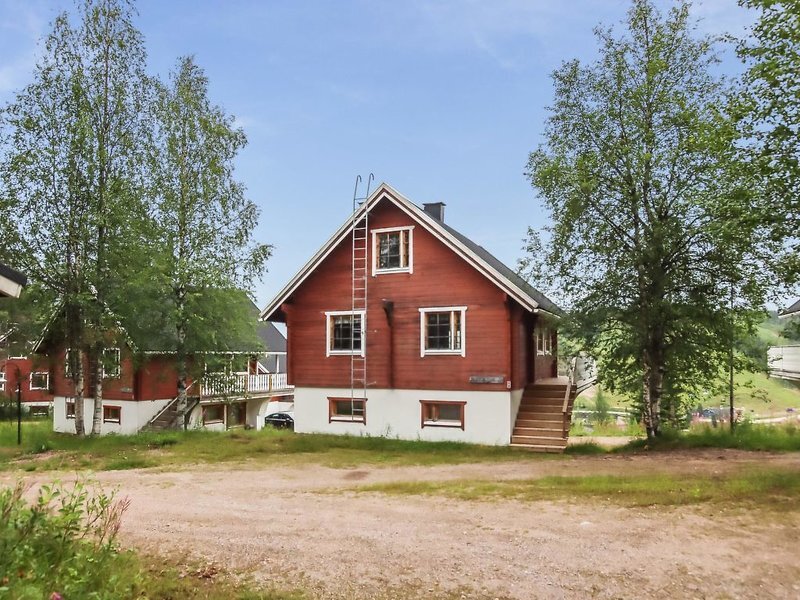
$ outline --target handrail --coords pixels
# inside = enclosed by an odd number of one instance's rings
[[[180,394],[174,398],[162,407],[162,409],[148,421],[152,423],[155,421],[167,411],[171,406],[177,402],[180,397]],[[196,381],[193,381],[190,385],[186,387],[184,391],[188,392],[191,387],[195,385]]]
[[[570,360],[567,372],[567,381],[564,399],[562,407],[562,437],[566,438],[569,425],[568,426],[567,415],[569,407],[569,403],[572,387],[575,382],[575,378],[577,370],[577,357],[574,357]]]

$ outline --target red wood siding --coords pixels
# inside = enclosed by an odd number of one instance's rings
[[[171,399],[177,396],[178,391],[177,387],[178,377],[174,358],[169,356],[161,356],[155,355],[147,358],[144,364],[140,366],[137,374],[136,399],[141,400]]]
[[[384,200],[370,214],[370,229],[413,225],[413,273],[395,273],[368,277],[369,301],[367,317],[367,344],[368,378],[371,387],[411,389],[505,390],[508,378],[519,378],[525,358],[522,316],[514,316],[516,304],[508,301],[502,291],[394,205]],[[347,355],[326,357],[326,311],[349,310],[351,306],[351,242],[348,236],[306,280],[283,307],[287,322],[290,358],[290,382],[298,386],[323,387],[349,387],[350,359]],[[466,356],[420,356],[420,307],[467,306],[465,321]],[[503,384],[469,384],[469,376],[503,376]],[[391,328],[384,307],[384,301],[392,301]],[[523,387],[513,380],[514,388]]]
[[[54,396],[51,392],[53,383],[51,378],[49,388],[44,390],[30,389],[30,372],[50,372],[49,360],[45,357],[36,357],[31,358],[10,358],[4,361],[0,366],[5,372],[6,377],[5,388],[0,394],[16,399],[17,383],[21,382],[20,396],[22,402],[51,402]]]

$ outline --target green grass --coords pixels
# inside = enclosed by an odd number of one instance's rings
[[[772,425],[756,425],[747,422],[738,424],[732,434],[727,426],[714,428],[706,425],[695,427],[686,432],[664,431],[657,440],[642,439],[633,441],[623,447],[614,450],[619,453],[643,449],[654,450],[671,450],[713,448],[725,448],[755,451],[792,452],[800,451],[800,428],[794,424]]]
[[[48,422],[35,421],[23,423],[23,446],[16,446],[16,427],[0,422],[0,469],[20,469],[28,471],[61,470],[115,470],[154,467],[177,467],[189,465],[240,462],[256,464],[274,462],[278,456],[282,464],[312,462],[333,467],[348,467],[362,464],[397,465],[429,465],[492,461],[545,460],[558,457],[534,454],[509,447],[476,445],[452,442],[405,441],[381,437],[365,437],[312,434],[303,435],[271,429],[259,431],[234,430],[226,432],[202,431],[145,433],[129,436],[108,435],[95,438],[78,438],[72,435],[53,433]]]
[[[562,500],[598,500],[629,507],[646,506],[674,506],[696,504],[727,504],[741,506],[757,506],[762,509],[800,510],[800,472],[783,469],[768,469],[721,476],[649,474],[645,475],[619,476],[602,475],[573,477],[545,477],[537,479],[492,481],[476,480],[463,480],[440,482],[405,482],[378,484],[357,487],[355,491],[400,495],[431,495],[464,500],[514,500],[528,502]]]

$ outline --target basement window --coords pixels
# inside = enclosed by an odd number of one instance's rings
[[[203,423],[204,425],[211,424],[224,423],[225,413],[225,404],[210,404],[208,405],[204,405],[202,409]]]
[[[403,227],[399,228],[372,229],[372,245],[373,249],[372,274],[399,273],[411,273],[413,269],[413,227]]]
[[[451,427],[464,429],[464,422],[465,406],[466,402],[462,401],[440,401],[420,400],[421,408],[421,427]]]
[[[67,419],[75,419],[75,401],[67,401],[65,404],[65,415]]]
[[[121,406],[105,405],[103,407],[103,423],[110,423],[121,424]]]
[[[346,422],[353,422],[366,424],[366,399],[341,398],[329,397],[329,422],[337,421]]]

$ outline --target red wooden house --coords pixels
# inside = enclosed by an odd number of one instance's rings
[[[519,443],[555,451],[565,446],[572,394],[557,376],[557,326],[561,309],[480,246],[445,224],[443,203],[416,205],[387,185],[382,183],[263,310],[262,319],[286,323],[288,335],[288,378],[295,387],[295,431],[397,436],[406,439],[455,440],[491,444]]]
[[[292,392],[286,381],[286,373],[273,371],[285,362],[285,348],[205,354],[193,357],[193,362],[213,366],[206,370],[204,375],[188,382],[187,392],[188,404],[184,407],[178,406],[178,376],[174,352],[136,349],[127,339],[122,327],[116,332],[109,332],[109,346],[103,356],[102,415],[102,433],[135,433],[145,428],[154,429],[203,427],[216,430],[239,426],[261,427],[270,402],[285,400]],[[48,328],[34,348],[41,373],[45,373],[53,400],[54,431],[75,433],[76,393],[74,379],[69,370],[74,361],[68,358],[72,350],[61,340],[56,327]],[[82,353],[80,358],[86,378],[83,402],[85,431],[91,431],[93,412],[96,369],[91,368],[86,354]],[[283,336],[272,327],[260,327],[259,335],[273,345]]]

